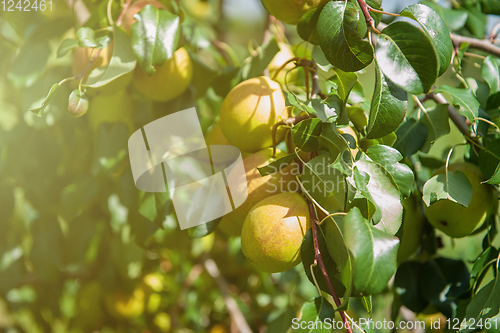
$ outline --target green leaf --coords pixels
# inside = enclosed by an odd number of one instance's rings
[[[357,29],[361,14],[356,3],[352,0],[346,1],[332,1],[327,3],[321,12],[317,26],[319,43],[328,61],[336,67],[346,72],[353,72],[364,68],[372,62],[373,58],[373,48],[369,42],[362,39],[359,35]]]
[[[403,158],[399,151],[391,147],[380,144],[369,147],[366,153],[368,157],[383,168],[390,176],[403,197],[408,197],[413,189],[414,176],[412,170],[405,164],[399,163]]]
[[[467,28],[476,38],[483,39],[485,34],[487,21],[486,15],[481,11],[481,4],[477,1],[468,1],[463,4],[463,7],[466,11],[468,15],[466,23]]]
[[[78,47],[78,42],[77,40],[72,38],[67,38],[69,39],[64,39],[59,46],[57,52],[57,56],[58,58],[62,57],[68,53],[68,52],[77,47]]]
[[[331,305],[324,297],[320,296],[315,298],[312,300],[304,303],[300,312],[302,314],[298,321],[293,323],[292,326],[293,332],[302,333],[330,333],[332,329],[324,326],[328,326],[328,321],[333,319],[335,316],[335,311]],[[325,325],[311,325],[311,323],[316,323],[321,322]]]
[[[281,314],[269,322],[268,326],[268,330],[272,332],[282,333],[286,333],[290,327],[293,319],[296,318],[296,311],[290,306],[288,306]]]
[[[366,155],[362,154],[361,158],[353,164],[355,172],[353,177],[347,177],[348,181],[357,188],[365,198],[369,200],[375,205],[377,210],[374,217],[377,228],[391,235],[395,235],[399,229],[402,222],[403,208],[400,199],[400,193],[391,176],[378,164],[373,161]],[[360,176],[366,179],[359,179]]]
[[[8,77],[18,89],[32,86],[45,70],[46,64],[51,52],[48,42],[31,42],[28,40],[21,48],[9,68]]]
[[[428,109],[427,112],[423,112],[422,117],[418,120],[426,126],[428,135],[424,144],[420,151],[424,153],[428,153],[431,147],[436,140],[444,135],[450,133],[449,117],[448,112],[448,105],[444,104],[439,104],[432,108],[433,109]]]
[[[336,219],[340,219],[340,217],[331,217],[324,222],[323,223],[323,227],[325,234],[325,238],[327,246],[328,251],[330,256],[334,261],[341,272],[350,270],[351,259],[349,255],[349,252],[346,246],[342,232]],[[344,285],[348,289],[350,282],[350,275],[348,281],[343,281]],[[350,274],[350,272],[346,272]]]
[[[317,25],[322,8],[323,7],[317,7],[310,10],[303,15],[299,21],[297,25],[297,31],[299,35],[302,39],[311,43],[315,45],[319,45],[318,35],[317,30]]]
[[[499,313],[500,305],[500,282],[498,278],[498,272],[497,277],[491,281],[485,286],[479,290],[479,292],[475,295],[467,308],[466,313],[466,318],[471,319],[475,319],[475,323],[479,320],[483,319],[491,318],[495,316]]]
[[[308,100],[307,104],[314,109],[314,112],[321,121],[331,123],[337,121],[338,116],[342,114],[344,107],[344,103],[340,100],[338,96],[334,95],[330,95],[329,100],[316,99]]]
[[[257,49],[257,54],[250,57],[250,61],[247,61],[246,65],[244,65],[241,72],[244,80],[259,76],[261,76],[264,71],[278,52],[281,50],[275,38],[273,38],[267,43],[263,45]]]
[[[407,22],[401,21],[396,21],[385,28],[378,37],[377,47],[375,51],[375,56],[382,71],[392,82],[408,92],[415,95],[426,93],[431,89],[437,78],[438,74],[438,62],[436,52],[430,39],[423,31]]]
[[[334,70],[336,74],[335,78],[333,80],[337,85],[337,91],[338,95],[342,101],[346,101],[354,85],[358,82],[358,78],[357,74],[350,72],[345,72],[337,68]]]
[[[456,260],[445,258],[437,258],[426,262],[421,267],[418,277],[418,291],[423,298],[428,301],[442,313],[449,318],[456,317],[457,302],[459,301],[458,297],[463,293],[469,289],[470,272],[464,262],[460,260]]]
[[[86,47],[97,48],[101,46],[96,40],[94,30],[88,27],[82,27],[77,31],[76,36],[78,42],[78,46],[81,47]]]
[[[344,174],[339,170],[329,167],[332,161],[330,158],[320,154],[319,156],[315,157],[305,164],[303,172],[301,176],[301,181],[306,191],[325,209],[331,213],[343,211],[346,193],[345,193]]]
[[[154,74],[156,70],[154,66],[160,66],[173,55],[176,49],[180,34],[180,17],[164,9],[158,9],[151,5],[146,5],[139,13],[134,16],[137,20],[131,27],[131,38],[133,51],[142,69],[150,76]]]
[[[487,107],[488,109],[495,108],[500,106],[500,59],[496,57],[489,55],[483,62],[481,69],[481,76],[487,83],[490,88],[489,97],[488,96]]]
[[[427,206],[429,206],[439,200],[449,200],[466,207],[470,204],[472,197],[472,186],[466,175],[462,172],[458,170],[454,172],[449,171],[447,178],[445,173],[440,174],[433,177],[426,182],[423,188],[423,200]]]
[[[287,106],[292,106],[298,109],[306,112],[309,114],[315,114],[316,112],[314,108],[306,104],[307,103],[301,100],[302,99],[297,98],[297,96],[286,91],[283,91],[283,92],[285,96],[285,101]]]
[[[486,178],[490,178],[484,183],[494,184],[498,184],[500,177],[499,173],[500,165],[500,139],[490,140],[485,141],[485,149],[480,150],[478,158],[478,164],[483,174]]]
[[[415,313],[421,313],[430,303],[422,297],[421,292],[418,288],[418,282],[420,270],[422,269],[423,263],[412,261],[404,263],[399,267],[395,276],[395,292],[398,294],[403,305]]]
[[[188,228],[190,238],[195,239],[204,237],[212,233],[216,228],[221,220],[220,218],[215,220],[214,220],[207,223],[204,223],[193,228]]]
[[[318,138],[321,133],[323,125],[322,121],[319,119],[313,118],[315,119],[307,119],[300,122],[292,128],[292,138],[294,145],[304,151],[309,152],[316,151],[319,147],[319,143]]]
[[[314,277],[312,277],[311,270],[311,266],[315,261],[315,251],[312,233],[312,229],[309,229],[306,234],[302,242],[301,249],[301,254],[302,262],[306,275],[310,282],[314,284],[314,279],[315,278],[320,289],[330,295],[329,289],[319,265],[313,266]],[[343,297],[346,290],[340,279],[340,273],[335,263],[329,255],[323,233],[321,228],[318,228],[318,237],[319,249],[322,256],[325,267],[331,281],[334,289],[338,297]]]
[[[444,74],[450,64],[453,50],[453,46],[447,26],[441,17],[433,10],[427,6],[420,4],[414,4],[404,8],[400,13],[401,16],[405,16],[411,18],[420,23],[423,30],[430,40],[437,54],[438,66],[438,77]]]
[[[387,77],[383,74],[377,62],[375,64],[375,89],[371,104],[369,120],[367,128],[367,135],[366,137],[370,139],[383,137],[397,129],[405,117],[407,106],[407,93],[396,85]]]
[[[31,112],[38,116],[41,116],[41,114],[45,109],[47,107],[51,100],[55,95],[60,86],[59,83],[55,83],[57,84],[53,84],[46,97],[42,102],[40,107],[30,109]]]
[[[344,225],[343,230],[347,247],[353,255],[354,259],[353,277],[356,290],[364,295],[372,295],[380,292],[387,287],[390,279],[396,272],[397,265],[396,261],[397,253],[399,246],[399,239],[389,235],[382,231],[370,225],[362,215],[358,208],[354,207],[348,213],[344,220]]]
[[[412,155],[422,148],[425,143],[427,139],[428,132],[426,126],[422,123],[412,118],[401,125],[396,131],[397,139],[393,146],[395,148],[399,150],[404,158]]]
[[[488,14],[500,15],[500,4],[498,1],[494,0],[480,0],[482,12]]]
[[[68,107],[68,111],[74,115],[78,117],[83,115],[87,112],[89,105],[89,101],[86,95],[82,93],[77,89],[76,89],[71,92],[71,93],[69,97]]]
[[[495,184],[500,184],[500,163],[499,163],[494,173],[485,183],[494,185]]]
[[[351,136],[348,133],[349,137],[344,137],[345,134],[341,135],[338,131],[336,127],[335,123],[323,123],[322,133],[318,139],[322,147],[329,150],[330,153],[333,158],[336,158],[338,154],[340,154],[349,149],[349,140]]]
[[[84,87],[97,89],[105,87],[117,81],[133,71],[136,65],[136,60],[130,43],[130,39],[126,32],[120,27],[114,26],[113,30],[114,32],[114,43],[112,56],[108,66],[95,69],[90,74],[84,86]]]
[[[480,104],[473,93],[471,89],[456,88],[446,85],[441,85],[436,91],[436,93],[445,93],[449,95],[452,99],[452,103],[459,108],[459,113],[467,118],[472,122],[478,116]]]
[[[273,174],[288,166],[288,165],[292,163],[297,156],[295,153],[292,153],[276,160],[263,167],[259,168],[257,168],[262,177]]]
[[[464,27],[466,23],[468,18],[468,14],[467,11],[459,9],[444,9],[443,7],[443,17],[445,21],[450,29],[455,31],[460,29]]]

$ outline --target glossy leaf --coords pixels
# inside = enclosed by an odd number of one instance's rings
[[[375,89],[371,104],[370,113],[367,129],[367,138],[371,139],[376,138],[380,138],[396,130],[403,120],[405,116],[408,103],[407,102],[407,93],[399,87],[394,84],[391,80],[383,74],[376,62],[375,67]]]
[[[318,22],[318,35],[320,46],[329,62],[336,67],[346,72],[353,72],[364,68],[373,61],[373,48],[370,43],[360,37],[357,30],[358,22],[362,19],[362,15],[356,4],[353,0],[347,1],[332,1],[327,3],[321,12]]]
[[[401,16],[405,16],[413,19],[420,23],[421,27],[432,43],[437,55],[438,65],[438,76],[442,76],[450,65],[453,50],[453,46],[448,29],[445,22],[443,20],[436,12],[429,7],[421,4],[414,4],[404,8],[400,13]]]
[[[133,51],[142,69],[150,76],[154,74],[156,70],[154,66],[161,65],[172,56],[176,49],[180,34],[180,17],[164,9],[158,9],[151,5],[146,5],[141,11],[134,16],[138,20],[131,26],[131,38]]]
[[[87,47],[96,48],[101,46],[97,41],[96,39],[94,30],[88,27],[81,27],[76,33],[76,37],[78,41],[78,46],[81,47]]]
[[[442,85],[435,91],[438,93],[445,93],[451,96],[453,105],[457,106],[460,114],[468,118],[472,122],[478,115],[480,106],[479,102],[476,98],[473,93],[470,89],[456,88],[446,85]]]
[[[428,135],[426,140],[423,146],[420,151],[424,153],[428,152],[435,141],[439,138],[445,135],[450,133],[449,117],[448,112],[448,105],[444,104],[439,104],[434,107],[430,109],[423,113],[419,121],[426,126]]]
[[[306,41],[310,42],[310,43],[315,45],[319,45],[318,35],[317,30],[317,25],[322,8],[317,7],[310,10],[303,15],[299,21],[297,25],[297,31],[300,37]]]
[[[122,78],[133,71],[136,65],[136,60],[134,56],[133,51],[130,45],[130,38],[122,28],[115,26],[114,29],[114,44],[112,56],[108,66],[96,69],[91,72],[84,86],[90,88],[96,89],[105,87]]]
[[[333,319],[335,316],[335,311],[331,305],[324,297],[320,296],[313,299],[304,303],[300,312],[302,315],[296,323],[292,324],[293,332],[302,333],[327,333],[331,332],[331,328],[325,327],[323,326],[328,326],[328,321]],[[311,323],[315,323],[317,322],[322,322],[327,325],[311,325]]]
[[[337,91],[338,95],[343,101],[347,101],[347,99],[354,85],[358,82],[358,78],[357,74],[350,72],[345,72],[339,69],[334,69],[336,75],[334,81],[337,85]]]
[[[42,102],[40,107],[34,108],[29,110],[32,112],[36,115],[39,116],[41,116],[41,114],[48,105],[53,97],[54,97],[56,93],[60,86],[57,82],[56,84],[53,84],[46,97]]]
[[[321,133],[322,129],[322,121],[319,119],[307,119],[302,121],[298,124],[292,128],[292,138],[294,145],[302,150],[307,152],[311,152],[319,148],[319,143],[318,138]]]
[[[400,199],[400,192],[394,183],[392,178],[381,166],[370,159],[367,155],[363,154],[360,159],[353,164],[355,172],[353,176],[347,178],[350,183],[355,186],[360,193],[374,204],[377,210],[374,217],[377,228],[391,235],[395,235],[401,226],[403,210]]]
[[[404,157],[410,156],[417,152],[425,143],[427,139],[428,132],[426,127],[423,123],[419,122],[412,118],[401,125],[396,131],[397,139],[393,146],[395,148],[399,150]]]
[[[355,207],[349,211],[347,215],[344,219],[344,226],[343,228],[346,244],[354,258],[353,276],[355,289],[365,295],[376,294],[386,288],[390,279],[396,272],[397,265],[396,261],[397,253],[399,246],[399,239],[388,234],[370,225],[366,219],[361,214],[358,208]]]
[[[257,168],[262,177],[273,174],[288,166],[288,165],[292,163],[297,156],[295,153],[292,153],[276,160],[263,167],[259,168]]]
[[[435,82],[438,75],[438,62],[436,52],[430,39],[421,29],[414,26],[407,22],[401,21],[397,21],[386,27],[378,37],[377,47],[375,51],[375,56],[382,71],[392,82],[408,92],[415,95],[426,93],[430,90]]]
[[[439,200],[449,200],[465,207],[468,207],[472,199],[472,186],[466,175],[462,172],[458,170],[454,172],[449,171],[448,174],[442,173],[433,177],[426,182],[423,188],[423,200],[428,207]]]
[[[380,144],[369,147],[366,153],[369,158],[379,165],[388,173],[399,190],[399,191],[403,197],[408,197],[413,189],[414,176],[412,170],[405,164],[399,162],[404,158],[396,149]]]

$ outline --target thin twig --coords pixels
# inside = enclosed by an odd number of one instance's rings
[[[121,12],[119,17],[116,22],[117,25],[121,25],[121,23],[126,12],[132,1],[133,0],[127,0],[123,7],[122,12]]]
[[[361,9],[366,21],[367,25],[369,25],[376,33],[380,33],[380,32],[375,26],[375,21],[371,16],[369,13],[369,12],[371,9],[366,3],[364,0],[357,0],[358,3]]]
[[[232,296],[227,282],[221,274],[214,260],[212,260],[205,252],[202,255],[204,265],[206,269],[209,274],[216,282],[224,299],[226,307],[232,319],[238,328],[238,331],[242,333],[253,333],[247,322],[244,316],[240,310],[236,302]]]
[[[450,36],[454,45],[458,47],[463,43],[469,43],[472,48],[474,48],[485,51],[500,58],[500,47],[493,44],[487,39],[478,39],[470,37],[463,36],[451,33],[450,32]]]
[[[330,293],[332,296],[337,307],[341,307],[341,302],[339,298],[334,289],[325,266],[320,250],[319,246],[318,231],[318,220],[316,216],[316,212],[313,203],[308,199],[308,203],[311,221],[311,226],[313,238],[314,247],[315,255],[315,262],[319,265],[328,286]],[[344,323],[346,329],[348,333],[352,333],[352,328],[351,330],[350,324],[346,316],[344,311],[338,311]]]

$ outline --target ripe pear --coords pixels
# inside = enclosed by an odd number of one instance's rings
[[[77,47],[74,52],[73,56],[73,60],[72,69],[73,75],[79,74],[84,71],[87,65],[98,50],[88,47]],[[93,70],[99,67],[103,67],[108,65],[111,59],[112,55],[113,46],[111,42],[111,44],[102,49],[96,59],[92,63],[86,71],[83,77],[83,83],[85,83],[90,73]]]
[[[219,227],[226,236],[237,236],[241,234],[243,223],[247,215],[253,206],[265,198],[280,193],[290,191],[298,191],[299,185],[296,180],[295,176],[299,174],[298,164],[294,162],[278,172],[263,177],[257,169],[269,164],[272,157],[273,148],[267,148],[251,155],[243,159],[245,174],[239,181],[240,187],[246,184],[248,191],[248,196],[245,202],[236,209],[222,218]],[[286,156],[286,153],[277,150],[276,159]]]
[[[286,23],[296,25],[299,21],[302,16],[308,11],[314,8],[325,5],[329,0],[261,0],[262,4],[269,13],[274,16],[278,19]]]
[[[282,65],[295,56],[292,50],[290,45],[283,43],[279,43],[280,50],[274,57],[269,64],[268,67],[270,73],[270,77],[274,78],[276,71],[282,67]],[[294,70],[295,66],[291,61],[279,72],[277,76],[274,80],[283,85],[287,83],[291,83],[295,81],[297,77],[297,72],[298,71]],[[287,75],[288,71],[290,73]]]
[[[219,123],[215,123],[210,129],[205,136],[205,140],[207,145],[231,145],[223,133]]]
[[[429,207],[425,207],[426,214],[429,221],[433,226],[453,238],[460,238],[470,235],[478,225],[482,223],[492,211],[495,203],[493,190],[492,186],[485,184],[481,184],[485,179],[480,170],[476,165],[465,162],[449,164],[448,172],[461,171],[466,175],[472,186],[472,198],[470,203],[467,208],[455,202],[445,199],[432,203]],[[441,167],[435,174],[440,174],[445,172],[445,168]]]
[[[304,237],[311,225],[308,204],[302,196],[295,192],[286,192],[280,194],[274,195],[261,201],[252,208],[245,220],[242,231],[241,242],[242,250],[246,257],[253,263],[255,267],[262,271],[272,273],[286,271],[296,266],[301,261],[300,252],[301,244]]]
[[[145,306],[145,292],[140,288],[136,288],[132,294],[129,294],[123,291],[119,290],[111,293],[105,296],[105,304],[106,308],[111,316],[118,320],[127,320],[134,319],[139,317],[143,314]]]
[[[190,56],[185,48],[179,48],[163,65],[155,67],[156,71],[151,77],[138,65],[134,72],[134,83],[137,89],[146,97],[154,101],[165,102],[173,99],[179,96],[187,89],[191,81],[193,74],[193,66]]]
[[[404,216],[402,226],[402,236],[400,240],[400,245],[398,251],[397,259],[398,265],[410,258],[420,247],[424,223],[424,217],[423,212],[420,206],[421,199],[413,195],[401,201],[404,209]]]
[[[110,123],[121,122],[119,121],[125,122],[131,132],[133,131],[135,127],[133,122],[134,104],[130,96],[124,89],[114,94],[108,95],[102,94],[98,95],[91,100],[89,104],[89,110],[87,111],[88,119],[93,130],[97,132],[100,124],[106,122]]]
[[[130,33],[132,24],[136,22],[134,15],[141,11],[145,6],[149,4],[159,9],[165,9],[171,11],[163,4],[158,1],[154,0],[139,0],[130,5],[127,10],[123,18],[122,22],[122,26],[124,30]]]
[[[220,112],[220,123],[222,131],[231,144],[246,152],[255,152],[268,147],[272,146],[272,126],[281,120],[288,118],[288,111],[285,104],[285,99],[280,85],[276,82],[267,77],[261,76],[244,81],[239,84],[230,91],[224,100]],[[284,137],[285,131],[281,126],[277,132],[277,142],[281,141]]]

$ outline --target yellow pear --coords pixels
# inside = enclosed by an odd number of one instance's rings
[[[267,77],[262,76],[244,81],[239,84],[231,90],[224,100],[220,112],[220,125],[225,137],[228,139],[231,144],[246,152],[254,152],[272,146],[272,128],[279,120],[288,118],[288,111],[286,107],[283,93],[279,84]],[[277,142],[281,141],[285,133],[284,129],[280,127],[277,133]]]
[[[146,97],[154,101],[162,102],[171,100],[182,94],[188,87],[191,81],[193,74],[193,69],[192,62],[186,48],[179,48],[163,65],[155,67],[156,71],[150,78],[147,74],[140,66],[137,66],[134,72],[134,82],[136,89]]]
[[[295,56],[291,48],[291,46],[284,43],[279,43],[280,50],[273,58],[268,66],[271,78],[274,78],[276,71],[282,67],[282,65]],[[279,72],[277,76],[274,80],[283,85],[287,83],[292,83],[296,80],[298,71],[294,70],[295,66],[293,62],[290,62]],[[288,74],[286,73],[291,72]]]
[[[238,183],[241,186],[247,185],[248,192],[248,196],[245,202],[236,209],[222,218],[219,227],[226,236],[237,236],[241,234],[243,223],[247,215],[253,206],[263,199],[276,194],[289,191],[298,191],[299,185],[296,181],[295,176],[299,174],[298,164],[294,162],[278,172],[263,177],[257,169],[269,164],[272,157],[272,148],[267,148],[251,155],[243,159],[245,171],[245,175],[238,179]],[[287,155],[287,154],[278,150],[276,156],[276,160]]]
[[[125,320],[134,319],[139,317],[143,314],[145,306],[145,292],[140,288],[136,288],[132,294],[129,294],[123,291],[116,291],[105,296],[105,304],[108,311],[115,319],[120,320]]]
[[[472,186],[472,198],[470,203],[467,208],[459,204],[449,200],[444,199],[431,204],[429,207],[425,207],[426,214],[429,221],[433,226],[451,237],[458,238],[464,237],[470,235],[478,225],[482,223],[492,211],[495,203],[493,189],[491,185],[480,183],[485,180],[480,169],[476,165],[465,162],[449,164],[448,172],[461,171],[466,175]],[[445,172],[444,166],[435,173],[440,174]]]
[[[134,130],[133,115],[135,109],[133,101],[125,90],[122,90],[114,94],[109,95],[99,94],[91,100],[89,104],[89,109],[87,113],[88,119],[93,130],[97,132],[100,124],[105,123],[125,122],[131,132]]]
[[[223,133],[219,123],[215,123],[210,129],[205,136],[205,140],[207,145],[231,145]]]
[[[242,231],[241,242],[242,250],[245,255],[259,270],[270,273],[281,272],[291,269],[301,262],[300,251],[302,240],[310,226],[310,216],[307,202],[302,196],[295,192],[285,192],[264,199],[254,206],[246,217]]]
[[[291,24],[297,24],[302,16],[308,11],[319,6],[325,5],[329,0],[261,0],[262,4],[269,13],[274,16],[278,19],[286,23]]]
[[[424,217],[421,205],[421,199],[412,195],[409,197],[401,201],[404,208],[404,216],[402,225],[403,231],[398,252],[397,259],[398,265],[410,258],[420,247],[424,223]]]

